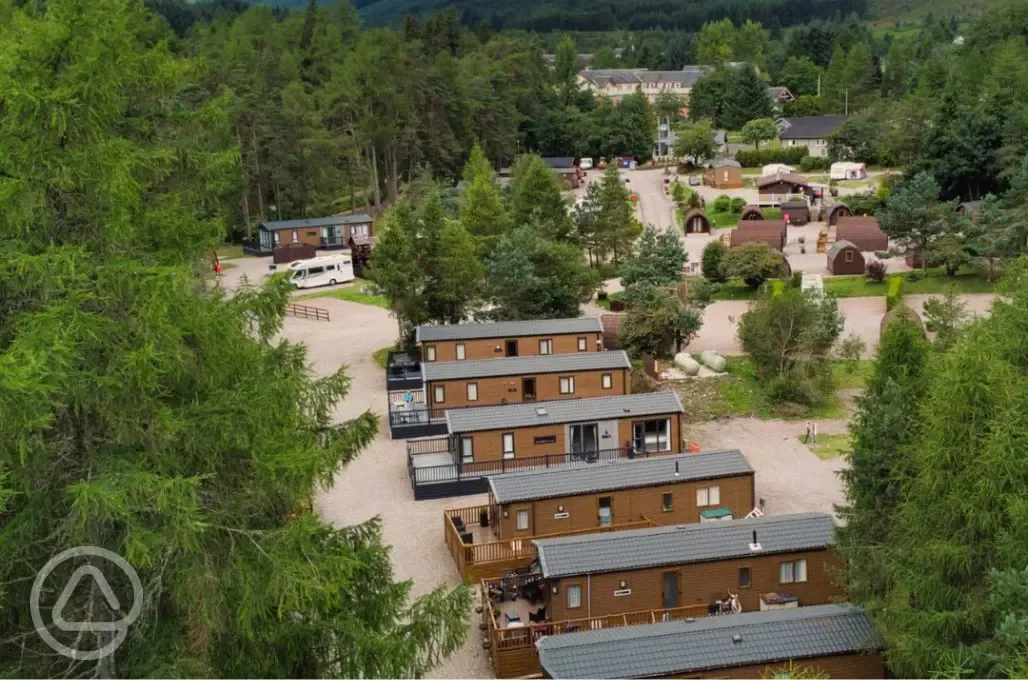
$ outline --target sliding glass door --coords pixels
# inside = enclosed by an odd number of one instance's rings
[[[570,452],[573,458],[585,459],[591,457],[595,457],[599,449],[598,436],[598,425],[595,423],[588,424],[570,425]]]

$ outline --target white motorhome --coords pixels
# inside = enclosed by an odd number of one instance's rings
[[[354,280],[355,276],[353,270],[351,254],[349,250],[344,250],[331,255],[296,261],[289,265],[292,275],[290,280],[296,288],[310,288],[329,285],[334,285]]]
[[[835,162],[830,167],[830,178],[833,180],[861,180],[867,178],[867,173],[866,164],[853,162]]]

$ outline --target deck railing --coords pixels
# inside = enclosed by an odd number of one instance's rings
[[[423,383],[421,374],[420,357],[417,352],[391,351],[387,353],[386,368],[386,385],[387,391],[398,390],[409,390],[420,389]]]
[[[286,305],[286,313],[295,317],[307,319],[311,319],[321,321],[330,321],[330,316],[328,310],[317,307],[307,305],[292,303]]]
[[[568,536],[652,527],[656,524],[644,515],[637,519],[606,526],[526,536],[503,540],[493,540],[481,543],[465,543],[453,520],[459,517],[465,526],[491,527],[493,519],[489,505],[480,505],[444,510],[444,540],[464,581],[469,582],[502,576],[505,572],[526,566],[538,556],[532,541],[536,539]]]
[[[489,581],[482,581],[482,627],[485,633],[495,672],[498,678],[519,677],[541,671],[535,644],[541,637],[610,628],[632,626],[703,617],[708,615],[708,606],[703,604],[661,609],[644,610],[620,614],[553,621],[545,621],[515,628],[500,628],[497,624],[498,617],[489,598]],[[530,663],[532,668],[526,674],[526,668]]]

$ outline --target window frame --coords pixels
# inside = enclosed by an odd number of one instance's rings
[[[466,360],[466,343],[455,343],[455,360],[460,361]]]
[[[809,576],[806,558],[788,561],[783,561],[779,563],[779,583],[784,584],[807,583]],[[786,569],[788,572],[788,578],[785,578]]]
[[[847,263],[852,263],[854,260],[854,254],[852,250],[847,250],[844,254],[844,261]]]
[[[467,382],[466,385],[466,400],[470,402],[479,400],[478,386],[478,382]],[[475,393],[472,397],[472,390]]]
[[[577,339],[577,351],[587,351],[588,349],[587,340],[587,336],[579,336]]]
[[[601,376],[601,389],[606,390],[613,389],[613,373],[602,373]]]
[[[559,394],[575,394],[575,385],[574,376],[559,376]],[[564,389],[566,385],[568,389]]]
[[[748,589],[752,587],[752,572],[749,566],[740,567],[738,571],[738,587],[741,589]],[[744,581],[744,574],[745,576],[745,584]]]
[[[440,404],[445,402],[445,385],[433,385],[433,403]]]
[[[538,445],[555,444],[557,440],[557,435],[544,435],[542,436],[533,436],[533,445]]]
[[[539,355],[544,356],[553,355],[553,339],[539,339]]]
[[[471,436],[462,436],[460,439],[460,447],[461,463],[467,463],[474,462],[474,438]],[[467,449],[470,449],[470,455],[468,455]],[[469,446],[465,447],[465,443],[469,443]]]
[[[663,492],[661,500],[662,512],[672,512],[674,509],[673,492]]]
[[[437,349],[435,344],[425,345],[425,362],[433,362],[437,360]]]
[[[501,434],[501,454],[503,460],[509,460],[515,458],[515,439],[514,432],[505,432]],[[508,441],[510,445],[508,450]]]
[[[580,609],[582,606],[582,586],[579,584],[573,584],[566,587],[566,595],[567,609]],[[572,604],[572,600],[571,596],[572,592],[576,593],[577,604]]]
[[[515,517],[515,531],[527,531],[530,529],[529,516],[529,511],[526,509],[516,510]],[[524,525],[522,525],[522,517],[524,520]]]
[[[670,419],[666,418],[649,419],[632,421],[632,443],[636,450],[642,452],[671,452],[672,426]],[[654,442],[655,446],[651,449],[649,440],[650,434],[646,428],[652,424],[657,424]],[[638,437],[638,429],[641,425],[642,431],[642,437]],[[660,433],[661,425],[665,429],[664,434]]]

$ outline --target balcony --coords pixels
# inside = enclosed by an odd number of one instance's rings
[[[386,385],[387,391],[421,390],[423,385],[420,362],[420,358],[414,353],[395,351],[390,351],[387,356],[386,369]]]
[[[629,521],[602,527],[521,537],[509,540],[497,540],[492,527],[491,508],[486,505],[444,510],[444,539],[463,580],[468,583],[490,578],[498,578],[511,571],[528,566],[537,556],[533,540],[537,539],[652,527],[656,524],[643,515],[639,520]]]
[[[488,490],[487,476],[509,472],[540,468],[559,468],[591,465],[600,462],[612,462],[621,458],[630,459],[642,456],[666,455],[674,452],[640,452],[630,448],[622,448],[487,461],[458,462],[449,437],[435,439],[425,439],[407,442],[408,470],[415,499],[419,500],[484,493]]]
[[[335,250],[347,248],[348,244],[340,234],[336,236],[323,236],[320,240],[320,249],[329,250]]]
[[[482,645],[489,650],[495,674],[499,678],[526,677],[542,673],[535,645],[537,640],[545,636],[696,618],[708,615],[708,605],[693,605],[673,608],[648,610],[612,615],[552,621],[546,618],[541,596],[545,583],[540,576],[526,574],[527,569],[523,569],[521,575],[481,581],[482,605],[477,608],[483,618],[479,626],[485,633],[486,640]]]

